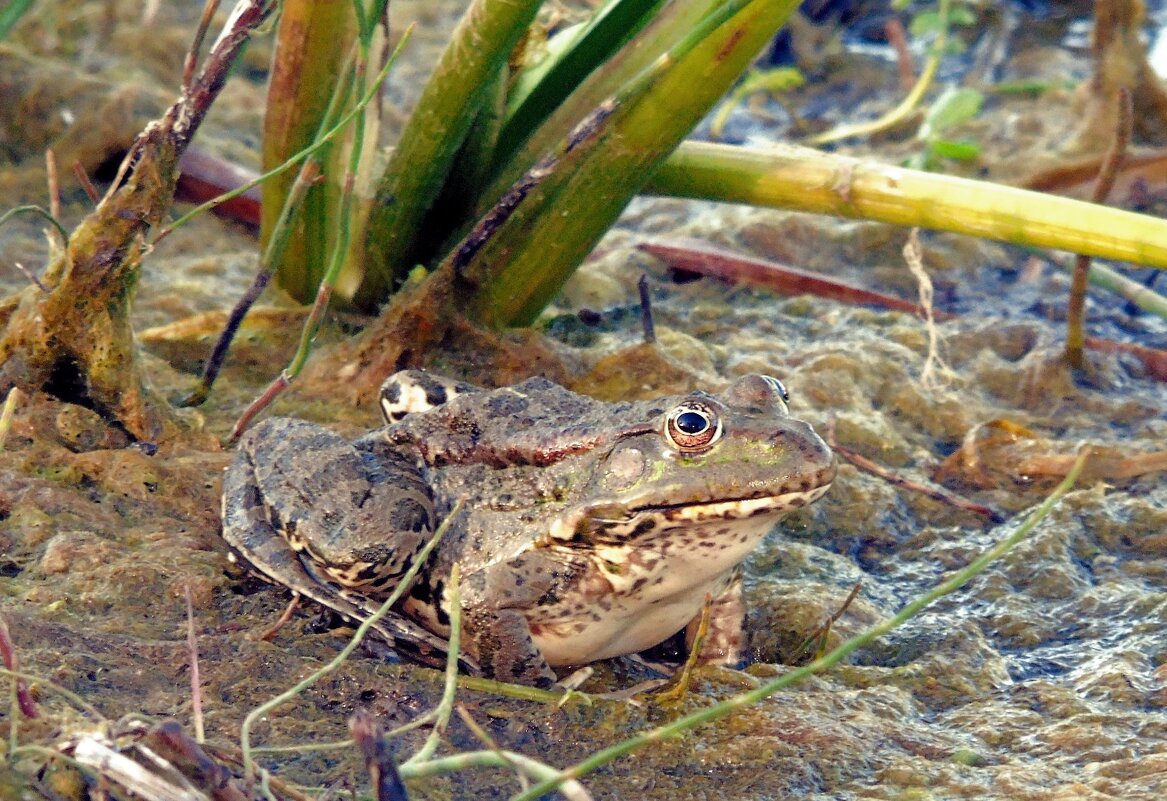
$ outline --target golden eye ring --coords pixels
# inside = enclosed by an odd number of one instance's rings
[[[683,453],[693,453],[708,450],[720,437],[723,431],[721,420],[715,409],[703,403],[692,402],[682,404],[671,411],[666,418],[665,431],[666,438],[672,446]]]

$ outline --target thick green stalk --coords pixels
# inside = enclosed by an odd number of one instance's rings
[[[488,212],[501,196],[543,155],[556,149],[577,124],[608,98],[617,94],[679,41],[703,19],[725,4],[724,0],[678,0],[665,5],[640,33],[632,44],[623,48],[589,75],[558,107],[551,111],[533,132],[518,132],[508,118],[500,144],[509,155],[505,162],[496,163],[491,185],[479,199],[478,212],[480,216]],[[524,141],[512,141],[521,136]]]
[[[664,157],[683,139],[755,57],[797,5],[797,0],[742,0],[721,4],[625,89],[604,103],[572,132],[555,156],[543,160],[518,181],[448,261],[457,276],[474,288],[464,292],[469,314],[494,327],[529,324],[551,299]]]
[[[554,113],[591,73],[604,64],[649,22],[676,16],[675,10],[684,4],[674,3],[671,11],[661,12],[664,0],[607,0],[586,24],[569,33],[560,33],[548,45],[550,52],[543,61],[520,73],[506,101],[505,125],[500,135],[496,164],[507,163],[516,149],[539,127],[549,114]],[[645,37],[638,37],[638,47],[630,49],[641,51],[640,65],[623,77],[630,78],[661,52],[661,48],[646,54]],[[613,85],[585,109],[585,113],[617,87]],[[571,41],[559,47],[559,37],[569,37]],[[580,112],[574,119],[584,116]]]
[[[653,176],[644,191],[658,194],[781,208],[961,233],[1020,245],[1065,250],[1097,257],[1167,269],[1167,221],[1123,210],[1002,185],[896,167],[796,146],[778,146],[762,150],[688,141],[669,158]]]
[[[267,170],[285,162],[292,155],[317,140],[324,121],[357,32],[357,23],[350,0],[283,0],[265,112],[263,144],[263,168]],[[315,293],[331,251],[330,220],[340,192],[344,164],[335,160],[334,153],[324,155],[326,181],[309,189],[303,203],[303,212],[292,222],[289,246],[277,272],[277,283],[300,302],[308,302]],[[262,243],[267,244],[296,174],[287,172],[263,183]]]
[[[356,297],[358,304],[370,306],[383,302],[395,282],[413,266],[422,250],[417,235],[441,188],[492,83],[537,10],[541,0],[475,0],[463,16],[415,108],[377,188],[366,231],[364,263],[366,274]]]

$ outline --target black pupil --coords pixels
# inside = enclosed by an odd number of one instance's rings
[[[705,430],[708,426],[708,422],[705,416],[695,411],[686,411],[677,416],[676,421],[677,428],[682,432],[690,435],[697,434]]]

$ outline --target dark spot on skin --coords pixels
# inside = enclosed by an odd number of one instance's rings
[[[527,398],[512,392],[502,392],[490,399],[487,405],[487,410],[492,416],[507,417],[515,416],[527,410],[530,404]]]
[[[399,403],[401,394],[401,385],[395,382],[385,387],[382,393],[382,400],[391,405],[395,405]]]
[[[442,626],[448,626],[450,623],[450,618],[447,612],[439,605],[436,609],[438,623]]]
[[[645,585],[648,581],[648,577],[641,577],[635,580],[631,588],[631,592],[635,593]]]
[[[655,518],[650,517],[640,521],[632,532],[633,536],[637,536],[648,532],[654,529],[657,524]]]
[[[383,569],[387,567],[386,565],[372,564],[361,569],[356,576],[358,582],[368,582],[381,577]]]
[[[426,397],[426,402],[432,406],[439,406],[445,404],[448,398],[445,386],[436,382],[431,384],[427,382],[425,387]]]
[[[798,498],[793,498],[788,501],[788,505],[793,508],[800,508],[806,504],[806,499],[801,497],[796,497]]]
[[[399,422],[407,416],[407,413],[402,411],[399,411],[390,413],[390,422]]]

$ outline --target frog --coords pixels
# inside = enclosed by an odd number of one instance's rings
[[[392,610],[376,627],[384,640],[431,664],[444,657],[452,614],[451,568],[457,563],[462,669],[510,682],[548,687],[569,667],[645,651],[682,632],[692,648],[703,616],[707,622],[699,656],[703,663],[740,666],[746,654],[742,564],[782,515],[813,503],[829,489],[837,472],[833,452],[808,423],[790,416],[787,391],[779,380],[759,373],[740,376],[718,394],[699,390],[647,400],[601,401],[537,376],[508,387],[486,389],[415,369],[391,375],[379,391],[384,426],[352,441],[319,424],[292,418],[269,418],[246,432],[223,479],[222,537],[257,572],[355,620],[367,619],[414,566],[417,573]],[[419,566],[419,554],[441,526],[441,539]]]

